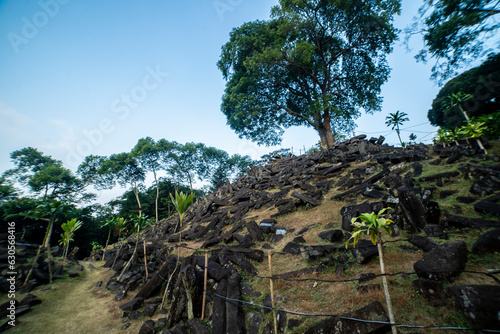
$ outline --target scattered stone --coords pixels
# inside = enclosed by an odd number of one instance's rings
[[[457,310],[462,313],[471,325],[475,327],[493,330],[500,330],[500,303],[498,302],[500,299],[500,286],[496,285],[456,285],[448,288],[447,290],[450,295]]]
[[[460,197],[460,196],[455,199],[458,201],[458,202],[467,204],[472,203],[477,201],[479,199],[472,197]]]
[[[324,231],[320,233],[319,234],[318,236],[323,239],[329,240],[331,242],[338,242],[343,241],[344,237],[344,235],[342,231],[337,229],[334,230]]]
[[[158,305],[154,304],[146,304],[143,311],[144,316],[148,317],[152,317],[154,314],[156,310]]]
[[[440,193],[440,199],[444,199],[454,194],[458,193],[458,191],[454,190],[442,190]]]
[[[500,204],[494,202],[487,199],[477,202],[474,206],[475,211],[482,214],[489,214],[493,215],[497,217],[500,217]]]
[[[210,331],[203,323],[199,318],[193,318],[188,320],[186,324],[191,334],[210,334]]]
[[[459,216],[445,215],[443,220],[448,226],[460,228],[487,228],[491,227],[500,228],[500,221],[494,220],[488,220],[477,218],[470,218]]]
[[[370,284],[368,285],[361,285],[356,287],[356,291],[360,293],[366,293],[374,291],[381,291],[382,289],[380,285],[381,284]]]
[[[417,279],[412,282],[412,286],[418,291],[419,291],[424,299],[427,303],[429,305],[433,307],[446,306],[448,299],[441,283],[433,280],[423,279]]]
[[[121,305],[119,308],[124,311],[132,311],[136,310],[142,305],[143,299],[141,298],[134,298],[128,302]]]
[[[79,277],[79,274],[75,269],[71,268],[70,270],[69,268],[67,272],[69,277]],[[35,269],[34,272],[36,271]]]
[[[153,320],[146,320],[143,324],[139,331],[139,334],[154,334],[155,332],[155,324]]]
[[[378,255],[378,251],[377,246],[372,243],[373,242],[363,239],[362,239],[357,242],[355,249],[350,246],[351,252],[353,255],[357,263],[362,264],[369,262],[374,256]]]
[[[372,273],[361,273],[359,276],[358,281],[359,283],[366,282],[372,280],[376,278],[376,274]]]
[[[424,226],[424,231],[428,236],[432,237],[436,237],[442,239],[448,239],[448,236],[444,231],[443,227],[439,225],[433,224],[428,224]]]
[[[367,333],[383,333],[390,329],[389,325],[377,323],[369,323],[354,321],[336,317],[330,318],[320,322],[305,331],[305,334],[314,334],[333,333],[338,334]],[[388,317],[384,308],[380,302],[375,301],[358,310],[351,312],[342,314],[342,316],[347,317],[385,322],[389,321]]]
[[[261,326],[264,320],[264,318],[259,314],[253,312],[249,313],[248,313],[247,317],[248,329],[248,333],[259,333],[260,329]]]
[[[160,331],[166,328],[167,320],[166,318],[161,318],[156,321],[155,329],[156,331]]]
[[[500,228],[491,231],[484,234],[476,241],[472,247],[472,252],[478,254],[485,254],[497,252],[500,252]]]
[[[291,331],[292,330],[300,326],[300,325],[304,322],[298,319],[291,319],[289,320],[288,321],[288,327]]]
[[[142,316],[142,312],[138,311],[139,310],[135,310],[131,312],[130,312],[128,316],[129,318],[129,319],[133,320],[137,320],[141,318]]]
[[[421,278],[436,280],[442,280],[452,282],[464,270],[467,259],[467,248],[465,242],[457,240],[455,241],[451,241],[436,247],[424,255],[421,260],[417,261],[414,265],[415,273]]]

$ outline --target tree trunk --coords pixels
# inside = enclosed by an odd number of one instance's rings
[[[476,138],[476,140],[479,146],[484,152],[486,154],[488,154],[482,143],[479,138]]]
[[[469,122],[470,124],[470,120],[467,114],[460,104],[459,103],[459,108],[462,113],[466,119],[468,124]]]
[[[111,233],[111,225],[109,231],[108,236],[105,247],[104,247],[102,259],[100,260],[104,260],[104,254],[109,242],[110,237]]]
[[[137,253],[138,244],[139,240],[139,234],[136,241],[136,242],[134,251],[131,257],[127,263],[122,270],[122,271],[117,279],[117,281],[119,281],[131,264],[135,258]]]
[[[138,206],[138,215],[141,216],[142,216],[142,211],[140,199],[139,199],[137,186],[134,183],[134,195],[135,195]]]
[[[384,289],[388,311],[389,317],[391,323],[394,323],[394,317],[392,311],[392,306],[390,298],[390,296],[387,284],[387,280],[385,274],[385,270],[383,257],[383,253],[382,244],[380,240],[377,243],[377,245],[379,256],[380,265],[383,282]],[[391,326],[393,334],[397,334],[397,332],[396,327],[392,326]]]
[[[51,235],[53,231],[53,227],[55,219],[55,216],[52,216],[49,221],[49,224],[47,228],[47,231],[44,242],[44,247],[48,248],[50,247],[50,243]]]
[[[154,177],[156,186],[156,193],[155,206],[156,222],[158,222],[158,207],[159,193],[159,189],[157,177],[155,169],[153,168]]]
[[[403,146],[403,144],[401,139],[400,134],[399,126],[397,126],[396,130],[401,146],[402,148]]]
[[[330,123],[331,117],[330,115],[325,112],[324,117],[323,115],[323,120],[319,120],[314,123],[317,123],[316,129],[320,137],[321,143],[321,147],[325,149],[332,149],[335,143],[335,139],[332,132]]]

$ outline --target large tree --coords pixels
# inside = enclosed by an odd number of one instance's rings
[[[432,77],[440,83],[456,74],[458,69],[485,54],[484,47],[485,41],[495,34],[500,25],[493,17],[500,13],[500,1],[496,0],[424,0],[424,5],[419,9],[419,14],[415,19],[415,23],[409,30],[410,34],[422,31],[425,46],[416,57],[418,61],[427,61],[429,55],[437,61],[432,70]],[[498,45],[493,46],[487,45],[486,51],[493,47],[498,49]]]
[[[4,176],[12,178],[29,189],[34,194],[40,196],[44,199],[55,199],[74,200],[78,197],[83,198],[89,195],[82,192],[86,185],[68,169],[63,166],[62,162],[44,154],[35,148],[27,147],[11,153],[11,158],[16,167],[5,172]]]
[[[461,104],[469,117],[477,117],[483,115],[488,115],[500,110],[500,84],[497,79],[500,77],[500,53],[489,57],[484,63],[477,67],[469,70],[452,79],[443,86],[432,103],[432,107],[428,112],[428,119],[432,125],[441,127],[450,130],[465,124],[465,119],[460,108],[449,108],[449,97],[460,92],[473,97]]]
[[[355,126],[353,120],[359,116],[362,110],[369,113],[380,110],[381,99],[379,95],[381,86],[388,78],[390,70],[385,56],[392,51],[391,45],[398,35],[393,25],[393,16],[400,11],[400,0],[281,0],[279,5],[273,8],[270,20],[245,23],[231,32],[229,41],[223,46],[218,66],[227,82],[221,108],[231,127],[239,136],[253,140],[260,144],[271,145],[280,143],[285,128],[300,125],[313,127],[318,133],[323,147],[332,147],[336,134],[348,132]]]
[[[160,146],[151,137],[147,137],[139,140],[135,147],[131,151],[132,155],[138,160],[141,166],[145,172],[152,172],[153,174],[156,187],[155,210],[155,218],[157,222],[159,218],[158,213],[159,190],[157,173],[161,166],[161,160],[162,154]]]

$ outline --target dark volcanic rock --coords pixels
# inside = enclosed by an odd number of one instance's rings
[[[410,187],[402,187],[398,189],[399,207],[401,211],[400,218],[400,227],[405,229],[408,233],[415,233],[421,231],[425,225],[435,223],[428,219],[428,210],[425,208],[418,190]]]
[[[500,227],[500,221],[480,219],[481,218],[470,218],[458,216],[449,215],[445,215],[444,222],[448,224],[448,226],[456,227],[461,228],[477,228]]]
[[[367,263],[371,258],[377,255],[378,255],[378,251],[377,246],[372,243],[373,242],[366,240],[362,239],[357,243],[355,248],[351,248],[351,252],[353,255],[356,261],[357,262],[361,264]]]
[[[343,241],[344,237],[344,235],[342,231],[337,229],[336,230],[332,230],[326,231],[321,232],[318,236],[323,239],[329,240],[331,242],[338,242]]]
[[[351,219],[365,213],[377,212],[384,208],[384,202],[376,202],[372,203],[364,202],[364,203],[356,205],[351,206],[343,207],[340,212],[342,216],[342,229],[350,232],[354,229],[351,223]]]
[[[494,202],[490,200],[489,201],[488,199],[477,202],[474,206],[475,211],[482,214],[490,214],[495,216],[500,217],[500,204]]]
[[[282,252],[287,253],[294,255],[298,255],[301,254],[301,253],[300,249],[301,245],[296,243],[290,242],[283,248]]]
[[[408,239],[409,242],[416,246],[420,248],[425,252],[428,252],[432,250],[438,246],[438,243],[437,243],[431,239],[421,236],[410,236]]]
[[[472,247],[472,252],[478,254],[485,254],[489,253],[500,252],[500,228],[495,229],[495,230],[488,232],[484,234],[476,241]]]
[[[441,283],[433,280],[423,279],[419,279],[412,282],[412,286],[418,291],[419,291],[424,299],[429,305],[434,307],[443,306],[447,305],[448,299]]]
[[[210,334],[210,331],[203,323],[199,318],[192,318],[187,321],[187,326],[191,334]]]
[[[424,226],[424,231],[428,236],[433,237],[437,237],[443,239],[448,239],[448,237],[444,230],[442,226],[434,224],[428,224]]]
[[[305,334],[322,334],[326,333],[339,334],[343,334],[362,333],[366,334],[373,333],[383,333],[388,330],[391,330],[389,326],[385,324],[375,323],[367,323],[334,317],[322,321],[305,331]],[[375,301],[358,310],[343,314],[341,316],[361,319],[379,321],[385,322],[389,321],[388,317],[385,310],[380,302]]]
[[[339,247],[332,245],[320,245],[316,246],[301,246],[300,249],[300,253],[303,259],[306,260],[311,261],[325,256],[333,253],[337,251]]]
[[[121,305],[119,308],[124,311],[133,311],[138,309],[141,305],[143,301],[143,299],[141,298],[135,298],[130,301],[126,303]]]
[[[448,287],[448,291],[455,306],[458,311],[463,314],[472,326],[492,330],[500,330],[500,286],[496,285],[470,285],[468,286],[460,285]]]
[[[420,278],[439,280],[443,280],[451,282],[464,270],[467,259],[467,249],[466,244],[462,241],[450,241],[433,249],[424,255],[421,260],[417,261],[414,265],[415,271]]]
[[[142,326],[139,331],[139,334],[154,334],[155,332],[155,324],[153,320],[146,320]]]

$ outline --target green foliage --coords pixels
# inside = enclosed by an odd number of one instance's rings
[[[461,133],[467,138],[471,138],[475,139],[477,138],[481,138],[486,130],[486,124],[482,122],[470,122],[459,129],[460,133]]]
[[[66,259],[69,247],[69,242],[74,241],[73,237],[75,232],[84,224],[80,221],[75,218],[72,219],[61,225],[62,230],[64,231],[61,235],[61,239],[60,243],[64,246],[63,260]]]
[[[272,18],[267,21],[257,21],[245,23],[231,32],[229,41],[223,46],[218,66],[227,82],[222,104],[222,109],[232,129],[240,136],[265,145],[275,145],[280,143],[285,128],[299,125],[312,127],[317,131],[324,146],[331,147],[334,142],[334,134],[350,132],[355,125],[353,120],[360,115],[361,109],[369,113],[380,110],[380,87],[387,80],[390,70],[386,60],[386,54],[392,51],[391,45],[397,37],[396,30],[392,24],[393,16],[400,11],[400,0],[336,1],[283,1],[272,9]]]
[[[428,119],[432,125],[441,127],[447,129],[453,129],[462,125],[465,123],[464,116],[459,108],[450,108],[448,97],[461,91],[463,95],[473,97],[460,105],[470,117],[479,117],[495,113],[500,110],[500,85],[497,80],[500,76],[500,53],[489,57],[484,63],[477,67],[469,70],[450,80],[439,92],[432,103],[432,107],[428,112]]]
[[[432,70],[432,78],[440,83],[456,74],[459,68],[484,55],[483,49],[485,40],[494,35],[499,26],[492,17],[500,13],[499,1],[493,0],[425,0],[424,5],[420,8],[418,17],[415,18],[416,23],[412,29],[422,31],[426,49],[422,49],[416,57],[420,61],[426,62],[429,55],[437,60]],[[423,21],[423,27],[419,27],[418,23]]]
[[[179,215],[180,221],[180,225],[182,228],[182,221],[185,213],[192,201],[195,197],[195,193],[186,194],[182,192],[178,193],[176,190],[175,194],[175,198],[171,193],[170,195],[171,201],[175,207],[176,210]]]
[[[16,198],[18,194],[11,181],[9,180],[3,175],[4,176],[0,176],[0,203],[8,201]]]
[[[346,243],[346,249],[351,243],[354,248],[364,232],[369,235],[371,240],[374,245],[377,244],[377,239],[381,237],[382,230],[391,236],[392,231],[389,225],[393,223],[392,219],[388,219],[380,217],[384,212],[391,208],[384,208],[376,214],[374,212],[361,214],[360,216],[352,218],[351,223],[355,227],[353,233],[351,237]],[[349,243],[350,239],[353,242]]]
[[[96,250],[104,248],[101,246],[103,245],[101,245],[97,242],[96,241],[92,241],[90,244],[92,248],[92,250]]]
[[[500,132],[500,111],[490,114],[482,115],[478,117],[471,117],[471,123],[476,123],[480,122],[485,124],[485,127],[483,131],[483,137],[490,139],[498,139]]]
[[[70,170],[63,167],[62,162],[45,155],[33,147],[28,147],[11,153],[11,158],[16,167],[10,170],[6,171],[3,177],[11,177],[24,186],[28,187],[30,191],[45,199],[74,200],[78,196],[86,195],[82,192],[84,185],[80,179],[74,176]]]
[[[133,217],[132,216],[131,220],[137,233],[137,241],[139,238],[140,234],[143,229],[151,225],[150,221],[146,215],[137,215]]]

